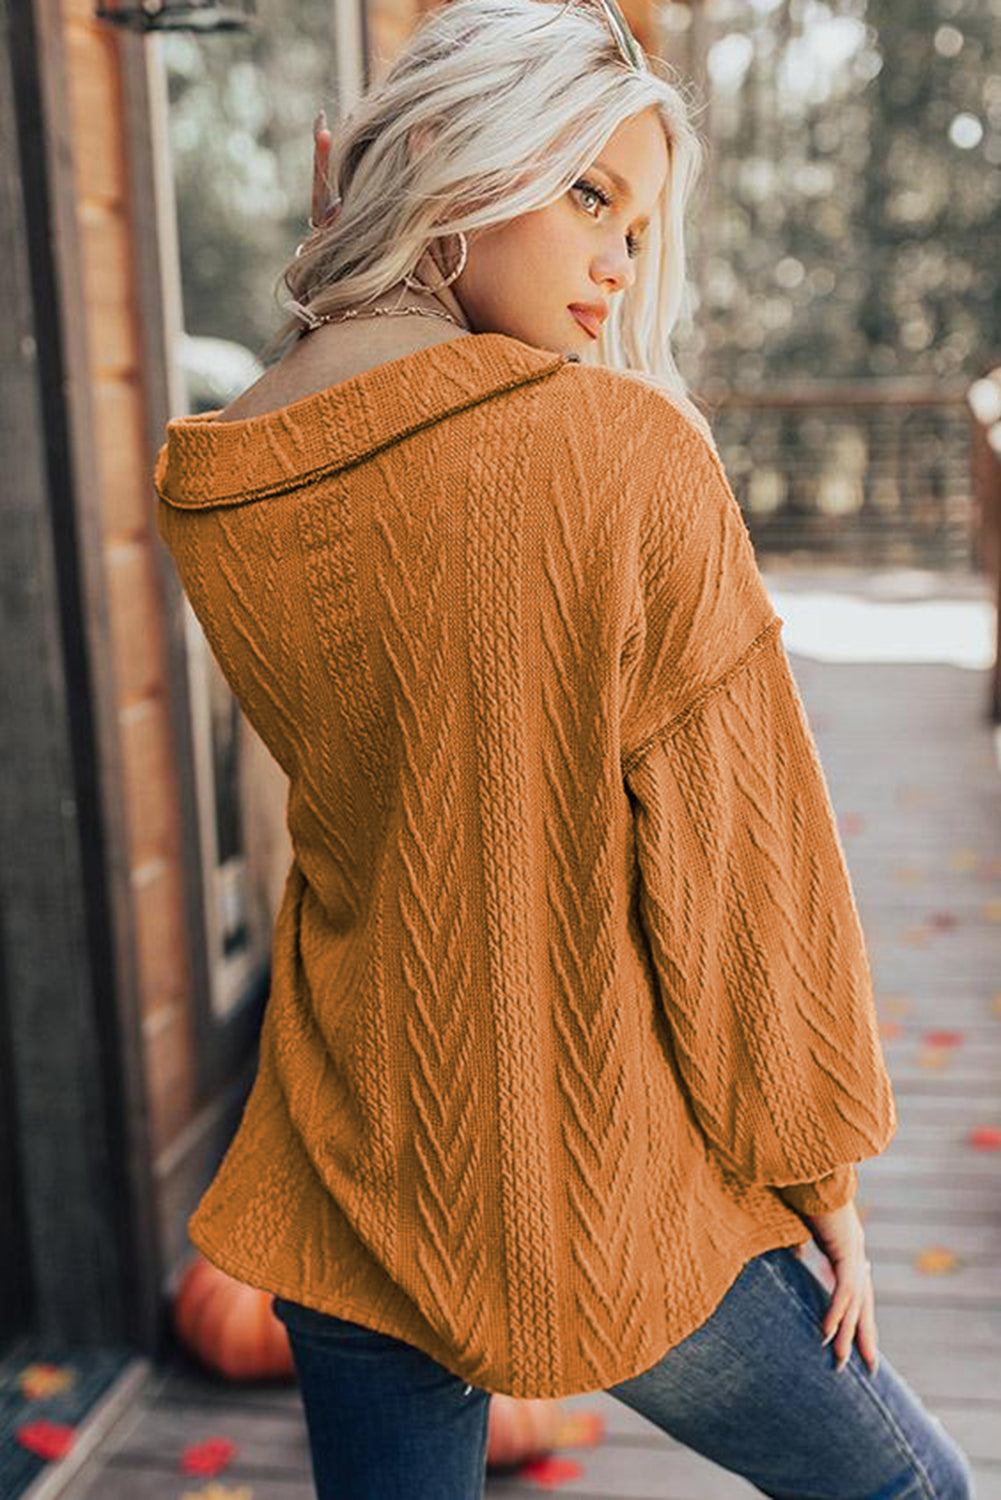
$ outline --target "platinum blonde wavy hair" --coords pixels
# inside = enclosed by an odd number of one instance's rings
[[[280,276],[292,299],[318,315],[375,299],[415,268],[431,240],[500,223],[552,203],[568,190],[623,121],[653,106],[660,112],[669,153],[669,172],[640,252],[633,286],[614,299],[600,338],[580,360],[636,373],[690,402],[671,344],[676,327],[690,325],[692,306],[685,262],[686,210],[705,157],[674,70],[660,58],[648,57],[649,73],[627,67],[598,8],[582,2],[565,11],[551,0],[454,0],[425,16],[385,77],[333,128],[328,187],[342,201],[336,220],[313,235]],[[293,313],[263,351],[266,358],[304,325]],[[431,148],[413,153],[408,144],[430,130]],[[454,242],[446,246],[453,265]]]

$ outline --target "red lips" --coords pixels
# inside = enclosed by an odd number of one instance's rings
[[[569,304],[569,310],[576,320],[593,338],[597,339],[604,320],[607,315],[607,308],[602,303],[580,304]]]

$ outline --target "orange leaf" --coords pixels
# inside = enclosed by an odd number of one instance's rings
[[[527,1462],[518,1469],[518,1478],[528,1478],[541,1489],[556,1489],[569,1482],[580,1477],[583,1472],[582,1467],[574,1461],[547,1455]]]
[[[560,1447],[581,1446],[595,1446],[603,1439],[605,1430],[605,1419],[599,1412],[584,1410],[567,1412],[557,1433],[556,1446]]]
[[[925,1275],[938,1275],[953,1271],[959,1266],[959,1259],[954,1252],[944,1247],[932,1247],[924,1251],[919,1252],[914,1261],[915,1267]]]
[[[184,1448],[180,1461],[180,1467],[184,1473],[213,1475],[220,1472],[230,1462],[236,1451],[236,1445],[231,1441],[223,1437],[211,1437],[198,1443],[190,1444]]]
[[[972,1128],[967,1136],[967,1143],[976,1150],[1001,1150],[1001,1128],[993,1126],[981,1126]]]
[[[36,1399],[63,1391],[74,1383],[76,1376],[73,1370],[56,1364],[37,1362],[26,1367],[19,1375],[18,1382],[21,1392],[26,1399]]]

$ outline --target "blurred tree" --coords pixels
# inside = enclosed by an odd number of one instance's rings
[[[698,123],[711,145],[703,205],[694,237],[702,305],[682,363],[691,378],[716,377],[752,387],[770,379],[925,375],[932,378],[977,372],[998,351],[1001,328],[1001,0],[695,0],[662,6],[663,53],[685,74],[704,78],[706,110]]]
[[[867,247],[859,311],[871,368],[877,373],[920,372],[948,376],[964,370],[972,376],[1001,339],[1001,4],[978,0],[869,0],[868,15],[887,63],[873,80],[871,153],[862,201]]]

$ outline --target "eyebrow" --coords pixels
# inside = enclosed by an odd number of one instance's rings
[[[594,161],[593,166],[603,172],[611,179],[618,189],[622,193],[629,199],[632,195],[632,191],[628,182],[615,170],[600,161]],[[649,226],[650,221],[649,217],[644,217],[638,222],[645,228]]]

